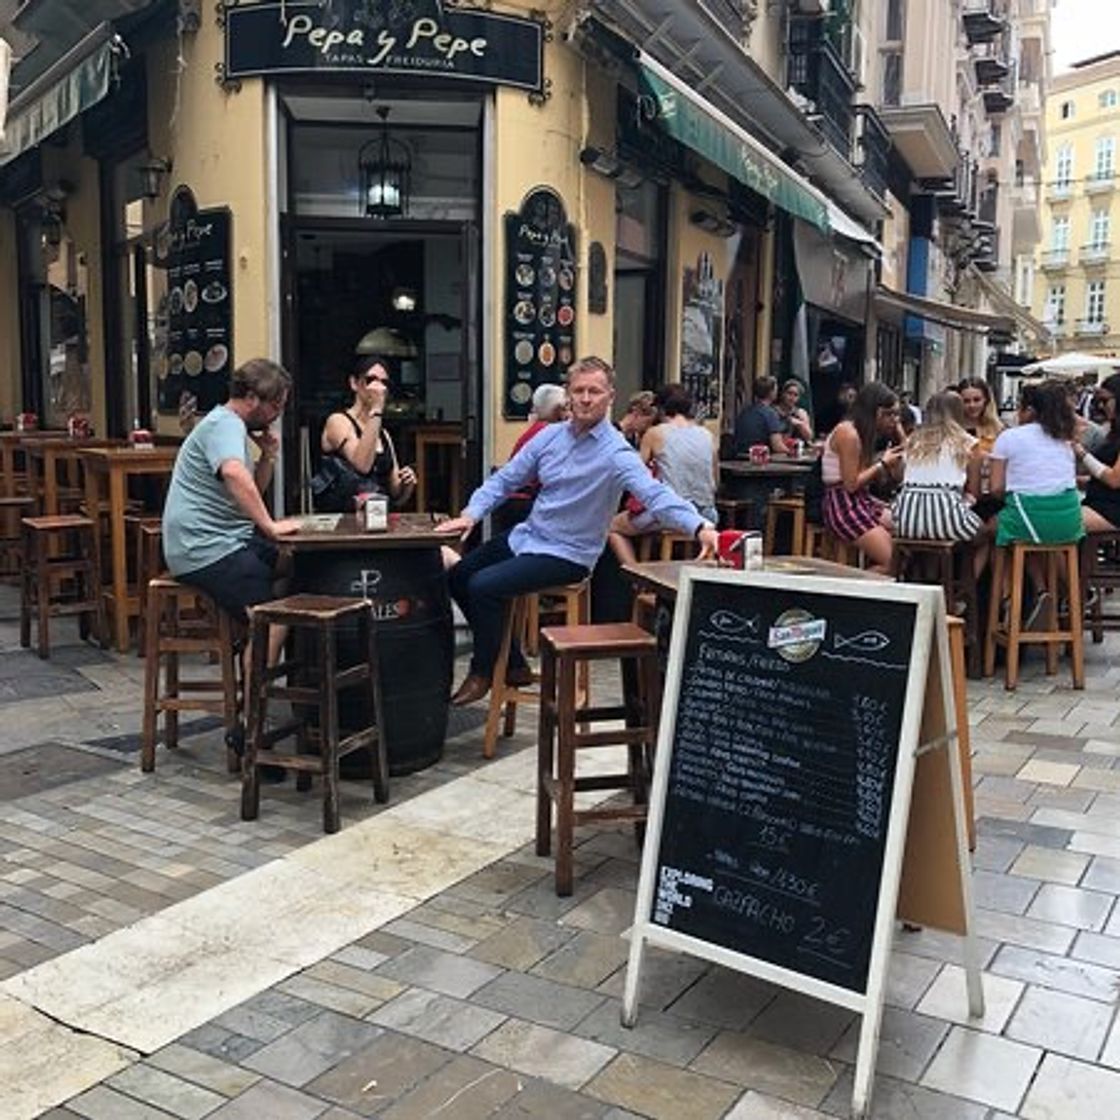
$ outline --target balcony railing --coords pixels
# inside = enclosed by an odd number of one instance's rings
[[[1041,259],[1041,267],[1045,270],[1053,270],[1066,268],[1069,264],[1070,256],[1068,248],[1060,248],[1043,251]]]
[[[1077,320],[1076,329],[1077,334],[1083,336],[1101,336],[1109,334],[1109,324],[1098,318],[1086,318]]]
[[[993,0],[966,0],[962,16],[965,32],[970,45],[988,42],[998,37],[1004,30],[1006,26],[1005,20],[997,13],[997,6]]]
[[[855,106],[855,133],[851,163],[859,169],[865,185],[881,199],[886,199],[889,162],[890,138],[873,106],[864,104]]]
[[[1104,264],[1108,262],[1110,253],[1110,246],[1108,241],[1097,241],[1081,247],[1078,261],[1083,265],[1091,265]]]
[[[1065,182],[1055,182],[1048,185],[1046,197],[1050,203],[1067,201],[1073,198],[1073,184],[1067,181]]]
[[[1064,320],[1058,320],[1047,318],[1043,320],[1043,324],[1052,336],[1056,338],[1064,337],[1067,332],[1067,326]]]
[[[1085,190],[1087,194],[1100,194],[1115,190],[1115,173],[1112,169],[1103,171],[1096,171],[1087,176],[1085,183]]]
[[[988,86],[999,82],[1008,76],[1011,70],[1011,63],[1006,49],[1002,41],[994,41],[977,49],[973,59],[977,82],[982,86]]]
[[[1015,63],[1011,60],[1009,73],[996,83],[985,88],[982,95],[986,112],[992,115],[997,115],[1007,112],[1014,103],[1018,84]]]
[[[823,19],[795,18],[790,23],[787,84],[813,103],[814,111],[811,115],[833,148],[846,158],[850,158],[852,129],[854,113],[852,99],[856,84],[836,48],[825,34]]]

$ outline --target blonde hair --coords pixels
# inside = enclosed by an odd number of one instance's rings
[[[974,377],[962,380],[957,387],[957,392],[962,393],[967,389],[974,389],[980,391],[984,398],[985,404],[976,426],[976,435],[984,439],[993,440],[1004,430],[1004,425],[999,418],[991,388],[983,378]]]
[[[934,395],[927,403],[923,411],[923,423],[916,428],[907,441],[906,450],[908,462],[925,462],[937,460],[944,450],[948,449],[958,467],[966,467],[975,441],[963,427],[964,416],[963,405],[959,394],[946,391]]]

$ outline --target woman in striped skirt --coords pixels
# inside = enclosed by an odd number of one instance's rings
[[[901,538],[962,542],[975,541],[983,531],[983,521],[972,508],[972,502],[979,490],[981,454],[978,440],[965,431],[963,403],[956,392],[940,392],[926,404],[922,424],[911,435],[906,446],[906,464],[902,486],[894,501],[892,510],[896,536]],[[976,549],[975,570],[979,573],[986,560],[986,549]]]

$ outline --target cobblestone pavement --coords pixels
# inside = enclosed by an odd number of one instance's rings
[[[64,640],[49,664],[17,649],[12,594],[0,588],[0,1077],[4,1118],[303,1120],[511,1117],[798,1120],[847,1115],[858,1023],[852,1014],[691,959],[652,951],[637,1029],[621,1030],[618,1015],[639,853],[628,828],[580,832],[574,896],[556,898],[549,863],[531,854],[531,718],[496,763],[482,764],[477,716],[467,718],[439,766],[394,783],[391,805],[373,809],[366,786],[345,782],[342,833],[323,839],[317,798],[266,786],[260,821],[244,825],[215,727],[199,722],[174,758],[162,750],[154,776],[136,768],[142,663]],[[1014,695],[992,682],[969,683],[979,841],[973,878],[988,1012],[982,1021],[968,1020],[957,939],[927,931],[897,934],[872,1113],[883,1120],[1075,1120],[1116,1116],[1120,1107],[1120,768],[1120,635],[1087,649],[1088,688],[1073,693],[1066,674],[1047,679],[1033,656]]]

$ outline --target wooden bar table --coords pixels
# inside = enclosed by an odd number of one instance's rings
[[[127,446],[126,441],[119,439],[76,439],[65,437],[26,441],[23,446],[28,465],[29,489],[40,501],[40,514],[53,517],[60,513],[59,490],[59,464],[80,465],[82,450],[97,448],[122,447]]]
[[[302,519],[307,528],[278,542],[282,551],[292,555],[293,585],[299,591],[370,599],[373,609],[385,707],[384,722],[389,763],[392,774],[407,774],[437,762],[441,756],[447,732],[453,661],[453,621],[440,547],[455,540],[435,531],[437,520],[428,514],[392,514],[388,531],[366,531],[354,514],[340,515],[311,515]],[[368,714],[353,696],[341,698],[340,717],[344,726],[360,727],[368,723]],[[339,664],[343,669],[360,657],[355,632],[344,631],[339,648]],[[356,752],[344,768],[346,777],[363,777],[358,767],[369,762],[364,752]]]
[[[761,529],[760,519],[764,514],[768,502],[776,493],[784,496],[801,493],[815,463],[815,456],[794,457],[776,454],[765,464],[754,463],[745,458],[720,461],[720,497],[751,501],[751,529]]]
[[[170,477],[179,446],[160,446],[138,449],[128,445],[116,447],[98,447],[81,450],[80,455],[85,477],[85,490],[88,515],[97,525],[106,502],[103,491],[107,494],[110,537],[111,578],[109,587],[102,590],[108,605],[116,647],[121,652],[127,652],[129,645],[129,619],[139,611],[139,597],[129,593],[127,574],[127,549],[125,523],[129,479],[135,477]],[[96,534],[99,570],[101,570],[100,536]]]
[[[15,496],[18,492],[17,480],[18,470],[17,455],[25,452],[26,445],[39,440],[69,438],[66,429],[22,431],[11,430],[0,432],[0,485],[3,495],[8,497]]]

